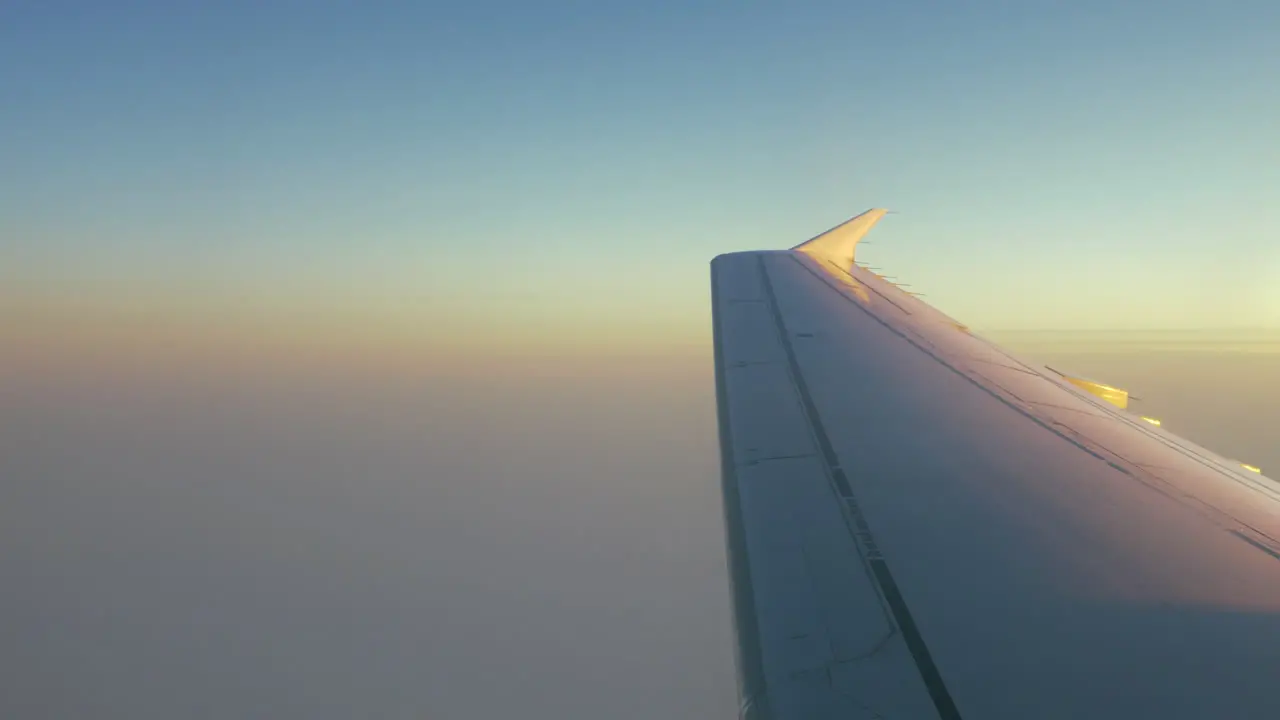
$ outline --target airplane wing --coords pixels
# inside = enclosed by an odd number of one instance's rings
[[[853,260],[856,243],[885,212],[873,209],[789,251],[727,253],[712,260],[715,351],[725,518],[735,613],[742,718],[752,720],[876,718],[1004,719],[1055,718],[1280,718],[1280,488],[1252,467],[1216,455],[1126,411],[1123,391],[1020,360]]]

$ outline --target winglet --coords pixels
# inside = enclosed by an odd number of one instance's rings
[[[887,213],[886,209],[871,209],[791,249],[806,253],[812,257],[827,259],[842,267],[851,268],[854,262],[856,245],[871,228]]]

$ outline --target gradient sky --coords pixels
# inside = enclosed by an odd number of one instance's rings
[[[870,206],[899,210],[878,228],[863,255],[977,328],[1056,328],[1280,326],[1280,239],[1277,229],[1280,6],[1268,0],[1215,2],[730,3],[650,2],[311,3],[232,0],[218,3],[8,2],[0,10],[0,272],[6,304],[26,315],[71,306],[86,314],[113,307],[293,317],[306,313],[395,322],[450,341],[613,332],[617,339],[701,338],[707,333],[708,258],[735,249],[790,246]]]
[[[812,3],[402,2],[0,0],[0,502],[0,709],[0,716],[142,718],[711,718],[735,713],[728,583],[725,574],[711,355],[708,260],[722,251],[793,245],[873,205],[894,208],[861,253],[956,317],[1036,356],[1135,391],[1168,428],[1275,474],[1280,403],[1280,141],[1280,6],[1273,2],[816,2]],[[1019,329],[1219,328],[1195,334],[1019,333]]]

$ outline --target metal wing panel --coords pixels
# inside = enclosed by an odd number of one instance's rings
[[[1104,405],[1045,372],[967,334],[954,321],[881,282],[794,253],[722,255],[713,266],[726,513],[743,672],[743,717],[1272,717],[1280,706],[1269,686],[1280,672],[1280,525],[1274,484],[1234,468],[1232,463]]]
[[[774,304],[751,297],[750,288],[762,289],[763,274],[757,254],[737,254],[719,257],[713,264],[713,297],[726,533],[733,584],[742,718],[835,718],[926,717],[933,712],[929,695],[866,562],[866,551],[851,528],[847,504],[841,498],[806,415],[777,326]]]
[[[811,397],[813,418],[831,444],[827,464],[842,469],[852,498],[888,569],[954,709],[935,704],[935,716],[996,718],[1055,717],[1280,717],[1280,696],[1269,690],[1280,671],[1280,554],[1268,551],[1270,538],[1280,537],[1274,497],[1217,472],[1201,473],[1188,466],[1185,449],[1160,443],[1144,429],[1082,400],[1078,393],[1003,362],[970,365],[969,336],[921,313],[879,312],[821,274],[810,259],[782,253],[758,256],[766,295],[781,327],[793,374]],[[1140,445],[1144,464],[1162,468],[1160,476],[1116,458]]]

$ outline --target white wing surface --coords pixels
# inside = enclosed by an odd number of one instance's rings
[[[733,253],[712,261],[717,382],[727,540],[734,588],[742,717],[757,720],[849,718],[1027,719],[1032,718],[1280,718],[1280,488],[1253,468],[1218,456],[1123,410],[1114,391],[1014,357],[853,260],[856,243],[885,212],[874,209],[790,251]]]

